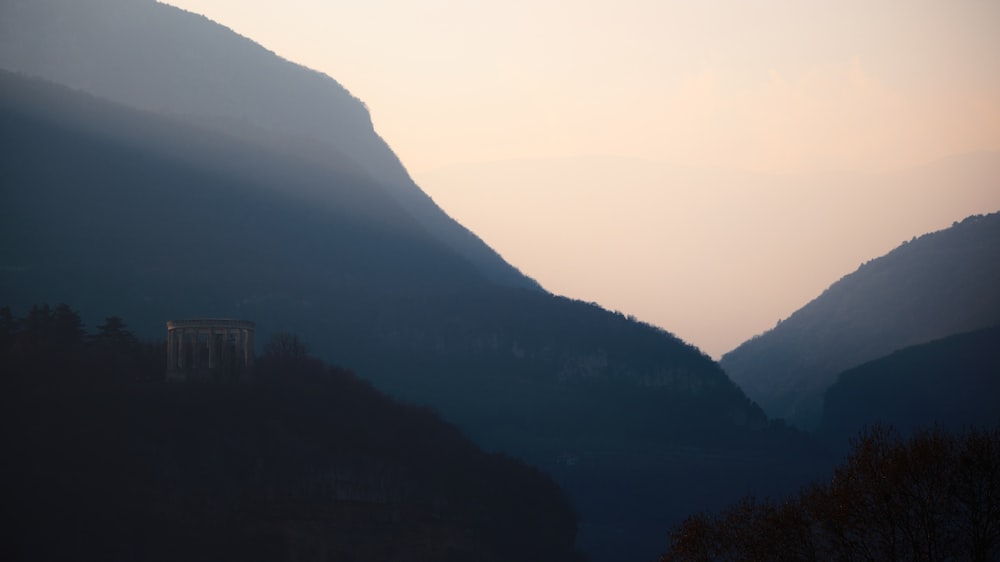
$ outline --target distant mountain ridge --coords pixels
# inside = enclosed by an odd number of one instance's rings
[[[287,61],[250,40],[201,16],[149,0],[8,0],[0,9],[0,67],[57,82],[127,105],[176,115],[201,125],[270,143],[295,143],[299,149],[311,144],[310,151],[317,159],[348,158],[398,201],[424,228],[464,256],[494,282],[505,285],[539,289],[537,283],[521,274],[475,235],[446,215],[416,186],[396,156],[373,129],[367,107],[332,78]]]
[[[828,288],[824,293],[767,332],[749,340],[724,356],[720,364],[733,379],[772,416],[783,417],[803,427],[816,427],[822,411],[822,396],[839,372],[890,353],[895,350],[963,332],[1000,324],[1000,213],[971,216],[950,228],[915,238],[882,257],[869,261]]]

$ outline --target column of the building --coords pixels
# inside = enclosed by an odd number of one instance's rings
[[[228,370],[232,368],[234,351],[231,347],[230,343],[233,336],[233,330],[231,326],[226,326],[223,331],[222,340],[222,349],[221,364]]]
[[[242,330],[236,327],[231,329],[231,336],[233,339],[233,346],[231,350],[231,356],[230,360],[232,365],[236,367],[242,367],[241,363],[242,351]]]
[[[199,328],[192,329],[193,341],[192,368],[196,371],[201,369],[201,363],[203,352],[201,337],[202,330]]]
[[[198,332],[197,328],[185,329],[187,340],[187,344],[189,349],[187,353],[189,363],[187,367],[190,370],[197,369],[200,354],[199,351]]]
[[[245,368],[250,366],[250,330],[241,327],[240,332],[240,366]]]
[[[187,370],[194,370],[197,366],[198,349],[197,340],[197,329],[185,329],[186,345],[188,349],[186,355],[187,364],[186,365]]]
[[[245,339],[244,330],[239,327],[234,327],[233,330],[234,343],[233,350],[233,362],[234,366],[240,369],[244,368],[245,344]]]
[[[221,334],[217,334],[218,343],[219,343],[218,355],[216,361],[216,365],[224,369],[228,369],[229,365],[228,360],[229,353],[228,348],[229,327],[222,327]]]
[[[211,366],[212,353],[211,336],[211,329],[201,329],[199,338],[204,338],[204,345],[201,359],[206,362],[199,365],[202,370]]]
[[[184,328],[178,328],[174,330],[178,332],[177,341],[177,367],[179,370],[187,368],[185,341],[186,333]]]
[[[234,343],[233,350],[233,363],[236,368],[241,369],[245,366],[244,362],[245,350],[245,339],[244,330],[239,327],[234,327],[233,330]]]
[[[253,365],[255,360],[254,341],[254,330],[255,329],[251,328],[246,329],[247,335],[247,343],[245,353],[245,366],[249,367]]]
[[[232,355],[231,360],[233,365],[241,368],[242,344],[242,331],[238,328],[233,328],[232,331],[233,343],[233,347],[231,351]]]
[[[214,369],[217,365],[216,349],[217,345],[214,327],[209,326],[208,331],[208,369]]]
[[[168,329],[167,346],[167,367],[168,371],[176,370],[176,357],[174,335],[174,329],[170,328]]]
[[[206,366],[206,362],[208,353],[206,353],[206,347],[208,343],[206,336],[206,329],[199,329],[199,347],[200,351],[199,356],[199,370],[204,370]]]
[[[221,331],[221,333],[217,333],[216,339],[218,343],[218,352],[215,365],[224,369],[227,368],[227,354],[228,356],[227,348],[228,344],[227,341],[229,329],[224,327]]]

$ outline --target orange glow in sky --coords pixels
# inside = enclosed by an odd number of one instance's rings
[[[442,0],[369,0],[362,2],[231,0],[169,0],[172,4],[214,19],[287,58],[330,75],[368,105],[376,128],[426,192],[510,261],[554,292],[597,302],[664,327],[717,356],[798,308],[836,279],[914,235],[948,226],[966,214],[1000,210],[999,168],[979,162],[976,174],[949,195],[933,184],[924,187],[936,197],[909,197],[907,183],[931,181],[907,169],[968,152],[1000,152],[1000,3],[993,0],[782,1],[544,0],[493,2]],[[847,192],[850,197],[824,206],[832,194]]]

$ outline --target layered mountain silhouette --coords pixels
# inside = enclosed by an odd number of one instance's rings
[[[287,146],[301,156],[309,156],[323,161],[348,159],[393,197],[426,230],[467,259],[492,281],[511,286],[538,288],[538,284],[519,273],[476,236],[446,215],[417,187],[384,141],[374,132],[367,108],[332,78],[287,61],[251,41],[210,20],[167,5],[145,0],[11,0],[0,7],[0,67],[47,79],[129,106],[172,114],[211,129],[233,132],[250,140]]]
[[[70,302],[90,321],[110,313],[126,317],[142,338],[162,337],[165,320],[190,317],[232,317],[256,320],[260,339],[280,330],[300,334],[320,357],[345,366],[399,398],[431,406],[489,450],[512,453],[554,474],[582,515],[580,545],[597,559],[647,559],[660,549],[664,528],[691,512],[722,505],[746,492],[772,493],[792,486],[817,468],[801,461],[804,444],[797,433],[773,425],[710,358],[667,332],[597,306],[550,295],[505,265],[481,241],[464,247],[415,208],[430,201],[411,184],[386,180],[405,172],[372,131],[363,108],[331,80],[290,64],[205,19],[152,2],[84,1],[5,4],[3,43],[3,66],[68,83],[73,89],[9,72],[0,76],[0,145],[5,186],[0,201],[0,293],[17,311],[41,302]],[[304,106],[312,108],[316,131],[293,127],[294,117],[269,121]],[[147,92],[146,80],[167,82]],[[220,66],[198,70],[215,59]]]
[[[887,356],[850,369],[838,375],[836,381],[825,393],[821,431],[842,442],[865,427],[877,424],[891,425],[903,431],[936,426],[957,430],[972,427],[995,427],[1000,425],[1000,412],[995,405],[1000,392],[1000,326],[955,335],[899,350]]]
[[[971,216],[947,229],[917,237],[884,256],[861,265],[858,270],[833,284],[821,295],[766,333],[749,340],[723,357],[721,363],[728,374],[772,416],[781,417],[804,427],[815,427],[821,419],[823,394],[834,382],[840,372],[888,354],[899,349],[967,331],[1000,324],[1000,213]]]

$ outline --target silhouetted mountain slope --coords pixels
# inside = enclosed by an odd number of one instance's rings
[[[824,293],[767,332],[748,341],[724,356],[721,363],[728,374],[771,415],[785,418],[804,427],[814,427],[820,420],[823,393],[834,381],[837,373],[901,348],[1000,323],[1000,214],[970,217],[948,229],[915,238],[882,257],[869,262],[829,287]]]
[[[835,383],[825,392],[822,431],[837,438],[853,435],[863,428],[877,423],[890,424],[904,431],[937,425],[954,429],[966,427],[995,427],[1000,425],[1000,409],[996,406],[1000,393],[1000,326],[960,334],[899,350],[887,356],[850,369],[838,375]]]
[[[148,0],[7,0],[0,9],[0,67],[43,78],[139,108],[168,113],[254,141],[295,145],[301,154],[309,154],[324,161],[344,154],[403,206],[428,231],[464,256],[492,281],[505,285],[538,288],[538,284],[522,275],[473,234],[446,215],[413,182],[393,152],[374,131],[367,108],[332,78],[284,60],[257,44],[206,18]]]
[[[250,382],[225,384],[202,382],[163,384],[165,345],[142,346],[128,333],[84,335],[71,309],[61,306],[52,310],[39,306],[18,319],[0,310],[0,419],[3,423],[4,477],[1,486],[8,538],[1,547],[5,560],[162,560],[433,561],[446,560],[523,561],[579,560],[574,548],[576,517],[564,493],[547,476],[507,456],[485,454],[456,429],[427,410],[389,400],[350,373],[306,357],[267,355],[259,359]]]
[[[229,293],[222,305],[230,309],[278,279],[290,283],[280,295],[269,289],[267,299],[306,299],[311,289],[341,290],[348,286],[440,289],[486,283],[465,260],[436,241],[365,176],[351,174],[174,121],[128,109],[49,85],[4,74],[2,100],[4,161],[3,260],[12,295],[34,287],[33,278],[80,290],[78,279],[58,274],[78,266],[114,279],[118,275],[139,275],[169,284],[190,277]],[[295,272],[280,266],[295,262]],[[123,295],[114,294],[107,297],[117,302]]]
[[[803,444],[796,434],[769,425],[763,415],[707,356],[667,333],[591,304],[488,283],[467,261],[432,238],[376,186],[360,176],[152,114],[129,109],[45,83],[3,75],[0,92],[0,164],[5,181],[0,210],[0,293],[16,308],[54,301],[75,302],[87,319],[111,312],[131,319],[141,337],[161,337],[165,319],[189,317],[236,317],[257,320],[259,338],[283,329],[302,335],[319,355],[361,373],[396,396],[433,406],[488,448],[515,454],[555,474],[582,512],[581,543],[601,559],[641,559],[657,552],[665,526],[693,511],[711,508],[748,492],[767,494],[792,486],[814,473],[802,461]]]

